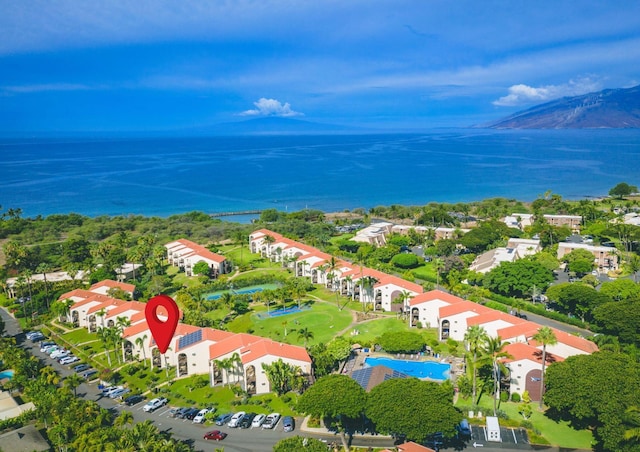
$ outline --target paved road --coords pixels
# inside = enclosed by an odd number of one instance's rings
[[[203,426],[187,420],[176,419],[169,416],[169,407],[160,408],[153,413],[147,413],[142,410],[144,401],[130,408],[118,402],[103,396],[95,383],[83,383],[77,389],[78,395],[88,400],[95,400],[99,405],[116,413],[124,409],[132,412],[135,423],[150,419],[162,431],[171,432],[174,438],[190,442],[196,451],[212,450],[216,447],[224,447],[225,452],[272,452],[273,445],[282,438],[298,434],[322,439],[328,442],[341,442],[335,434],[300,431],[301,419],[296,419],[296,431],[288,433],[283,432],[281,422],[272,430],[252,429],[235,429],[224,426]],[[456,447],[441,448],[440,451],[477,448],[487,452],[519,452],[533,449],[527,442],[520,429],[502,429],[503,443],[491,443],[486,441],[486,435],[482,426],[472,426],[473,434],[471,440]],[[68,366],[61,365],[47,355],[39,351],[39,346],[26,339],[16,320],[7,313],[4,309],[0,309],[0,314],[5,321],[6,327],[5,335],[15,336],[18,345],[30,350],[32,354],[53,367],[64,377],[73,373]],[[362,447],[393,447],[393,441],[385,436],[355,436],[351,444]],[[203,440],[204,433],[215,429],[225,431],[229,436],[220,443]],[[543,448],[538,447],[534,449],[557,452],[559,448]]]

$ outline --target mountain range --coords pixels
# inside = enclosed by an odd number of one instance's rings
[[[597,92],[571,97],[566,97],[535,106],[494,122],[479,127],[499,129],[569,129],[592,128],[640,128],[640,86],[624,89],[608,89]]]

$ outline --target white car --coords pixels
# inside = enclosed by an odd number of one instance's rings
[[[240,411],[240,412],[235,413],[230,420],[228,424],[228,427],[234,428],[238,427],[239,423],[242,419],[246,413],[244,411]]]
[[[196,415],[193,419],[192,423],[203,423],[205,420],[206,415],[211,411],[215,411],[213,410],[205,409],[201,409]]]
[[[163,406],[168,402],[166,398],[162,397],[163,398],[155,398],[151,400],[146,404],[143,407],[143,411],[148,412],[152,412],[159,408]]]
[[[115,391],[114,391],[109,394],[109,398],[115,399],[116,398],[121,397],[130,392],[130,389],[126,388],[122,388]]]
[[[59,362],[63,365],[71,364],[76,362],[79,361],[79,358],[73,355],[69,355],[61,359]]]
[[[51,353],[50,356],[53,359],[57,359],[65,357],[70,355],[72,353],[71,352],[65,349],[58,349]]]
[[[281,415],[278,413],[272,413],[268,415],[267,415],[261,427],[264,429],[272,429],[276,426],[280,419]]]
[[[254,418],[252,422],[252,427],[258,428],[259,427],[262,425],[266,418],[266,415],[264,414],[257,414]]]

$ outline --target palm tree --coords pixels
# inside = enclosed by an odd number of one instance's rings
[[[548,326],[544,326],[539,329],[535,335],[531,338],[542,345],[542,371],[540,381],[540,394],[539,409],[542,410],[543,404],[544,382],[544,376],[545,372],[546,360],[547,355],[546,350],[547,345],[555,345],[558,341],[556,336],[552,329]]]
[[[113,425],[117,427],[122,427],[126,425],[132,425],[134,421],[133,414],[129,411],[123,410],[120,414],[114,421]]]
[[[314,333],[306,327],[299,330],[298,331],[298,338],[304,340],[304,346],[306,349],[308,340],[314,338]]]
[[[624,424],[629,426],[629,428],[626,428],[624,434],[624,439],[628,441],[640,442],[640,408],[636,405],[632,405],[627,408],[623,420]]]
[[[63,383],[65,387],[69,388],[73,393],[75,397],[76,395],[76,391],[78,386],[83,383],[83,381],[81,377],[76,373],[72,373],[64,379]]]
[[[48,287],[47,274],[50,270],[51,272],[51,266],[49,264],[45,263],[41,263],[37,266],[36,271],[39,273],[43,275],[43,279],[46,297],[45,301],[46,301],[47,310],[49,310],[49,296]]]
[[[477,383],[477,368],[478,354],[481,350],[481,346],[485,343],[488,338],[488,335],[483,327],[479,325],[472,325],[465,333],[464,339],[467,344],[468,351],[473,354],[472,369],[472,399],[474,404],[476,403]]]
[[[100,339],[104,346],[106,355],[108,360],[109,367],[111,367],[111,363],[110,354],[109,344],[111,341],[111,328],[99,327],[98,330],[98,335]]]
[[[263,240],[264,242],[267,246],[267,257],[270,261],[271,259],[271,244],[275,243],[275,239],[273,236],[269,235],[265,235],[264,239]]]
[[[143,356],[143,362],[146,363],[146,353],[144,345],[147,339],[148,339],[148,335],[144,334],[143,336],[136,338],[135,342],[138,347],[142,350]]]
[[[239,379],[240,374],[243,374],[243,369],[242,360],[239,353],[236,352],[235,351],[229,359],[231,364],[231,366],[233,373],[236,377],[236,382],[240,380]]]
[[[488,336],[485,340],[482,349],[484,363],[490,364],[493,372],[494,386],[494,417],[497,413],[497,400],[500,395],[500,376],[501,372],[506,372],[506,369],[501,360],[505,358],[512,358],[514,357],[504,350],[504,347],[509,344],[507,342],[503,342],[500,336],[494,337]]]

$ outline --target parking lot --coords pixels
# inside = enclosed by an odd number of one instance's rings
[[[516,428],[500,427],[501,435],[501,443],[512,448],[516,445],[529,445],[528,437],[526,432],[527,431],[521,428]],[[474,442],[478,447],[481,443],[484,446],[491,446],[496,444],[495,442],[487,441],[487,434],[485,426],[471,426],[472,433],[472,437],[469,443],[472,447]]]

